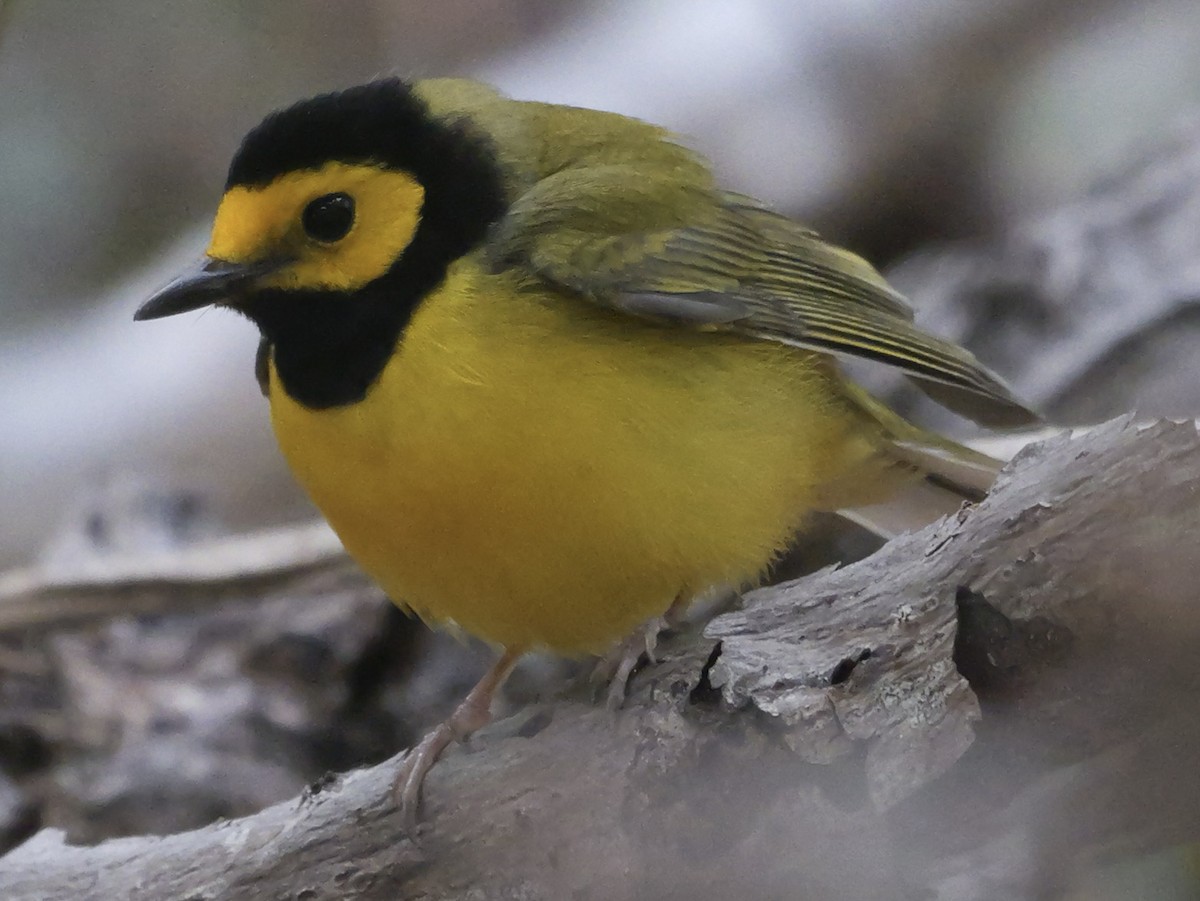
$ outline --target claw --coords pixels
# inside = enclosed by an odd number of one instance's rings
[[[423,784],[426,776],[445,749],[455,738],[447,721],[426,734],[419,744],[408,751],[401,764],[392,785],[392,796],[400,810],[404,826],[411,831],[417,824]]]
[[[654,654],[659,635],[670,627],[667,617],[656,617],[619,644],[608,654],[600,658],[592,671],[591,680],[595,685],[607,684],[605,699],[607,708],[616,711],[623,705],[631,678],[644,656],[652,665],[658,662]]]
[[[422,789],[426,776],[448,746],[455,740],[462,741],[491,721],[491,705],[494,694],[504,681],[523,652],[523,649],[506,649],[496,662],[471,690],[450,717],[426,734],[422,740],[405,755],[392,785],[392,796],[400,811],[405,826],[410,830],[414,828],[418,820]]]

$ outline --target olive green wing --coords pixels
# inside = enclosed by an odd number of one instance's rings
[[[918,329],[906,301],[862,258],[825,242],[814,232],[744,196],[716,190],[691,169],[647,174],[631,164],[564,170],[541,181],[517,200],[486,248],[494,266],[522,265],[547,281],[595,302],[630,314],[694,328],[727,331],[819,351],[871,360],[900,369],[939,403],[985,426],[1013,427],[1037,421],[1038,417],[1014,397],[1010,389],[966,350]]]

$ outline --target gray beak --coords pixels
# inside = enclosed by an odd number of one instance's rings
[[[161,318],[221,303],[236,305],[236,300],[250,289],[258,279],[280,268],[284,261],[276,260],[244,264],[234,263],[204,257],[145,301],[133,316],[137,321]]]

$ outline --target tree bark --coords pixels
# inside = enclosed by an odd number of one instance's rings
[[[1200,441],[1194,423],[1145,426],[1119,419],[1081,437],[1055,439],[1021,453],[982,504],[893,542],[857,564],[752,593],[740,609],[669,641],[658,663],[637,674],[627,708],[616,716],[572,695],[533,705],[481,733],[435,768],[426,788],[424,822],[408,835],[387,791],[396,760],[346,775],[252,816],[172,836],[117,839],[91,847],[66,846],[61,832],[45,830],[0,860],[0,895],[10,899],[217,898],[430,898],[533,899],[604,898],[1019,899],[1037,897],[1069,880],[1075,868],[1125,852],[1171,846],[1200,834],[1200,781],[1194,778],[1200,731],[1191,708],[1200,676],[1195,550],[1200,536]]]

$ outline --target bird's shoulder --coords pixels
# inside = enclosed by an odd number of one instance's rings
[[[550,104],[513,101],[485,88],[457,82],[433,87],[431,107],[441,115],[467,115],[492,143],[509,191],[507,210],[489,230],[479,254],[493,271],[516,269],[567,296],[669,324],[738,333],[747,337],[876,361],[903,370],[940,403],[989,426],[1021,424],[1036,419],[991,372],[965,350],[914,327],[911,307],[866,260],[753,198],[722,188],[704,159],[663,128],[616,114]]]

